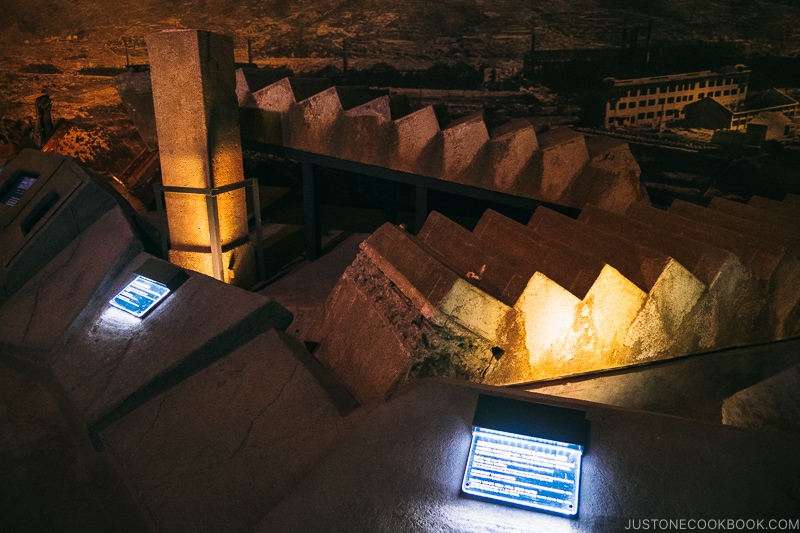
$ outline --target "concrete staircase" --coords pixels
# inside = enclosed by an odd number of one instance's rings
[[[439,106],[428,106],[413,112],[395,102],[384,92],[356,87],[311,86],[312,81],[286,77],[261,88],[241,70],[237,74],[237,91],[242,119],[242,134],[244,138],[473,186],[576,208],[588,202],[620,213],[630,204],[643,198],[639,181],[640,169],[624,142],[606,138],[589,139],[565,127],[557,127],[537,134],[532,124],[525,119],[517,119],[490,131],[479,112],[453,120]]]
[[[383,226],[362,244],[362,250],[330,297],[317,355],[360,401],[377,400],[401,383],[426,375],[452,376],[495,385],[519,384],[627,367],[725,348],[790,338],[800,334],[800,270],[797,250],[798,222],[793,203],[754,198],[749,205],[716,198],[707,208],[676,200],[667,212],[642,204],[632,204],[623,214],[587,204],[577,221],[540,206],[526,226],[489,210],[471,232],[433,211],[416,237],[390,224]],[[382,346],[379,356],[370,355],[375,344]]]

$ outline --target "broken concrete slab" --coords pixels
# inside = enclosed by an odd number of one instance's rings
[[[770,431],[786,433],[800,434],[800,364],[795,366],[735,394],[725,400],[722,405],[722,422],[727,425],[762,431]]]
[[[669,519],[721,517],[750,518],[785,515],[787,509],[797,508],[800,497],[790,481],[800,476],[797,442],[768,435],[649,413],[630,411],[536,395],[506,394],[517,398],[584,410],[591,425],[590,444],[583,458],[580,491],[580,505],[577,517],[568,518],[467,498],[460,491],[471,440],[470,428],[479,392],[498,394],[497,390],[456,383],[431,380],[417,384],[373,411],[308,478],[261,521],[255,531],[453,531],[531,531],[616,532],[630,526],[631,515]],[[747,494],[747,506],[742,506],[741,494]]]
[[[343,415],[337,402],[317,379],[318,364],[298,340],[273,330],[259,335],[208,367],[154,397],[102,431],[101,439],[136,498],[160,531],[242,531],[250,529],[315,467],[368,411],[363,409]]]
[[[204,275],[191,272],[187,281],[142,320],[106,304],[132,279],[134,271],[152,256],[140,254],[119,274],[94,307],[84,313],[78,327],[72,329],[57,350],[51,351],[44,363],[49,365],[80,419],[90,428],[111,422],[160,392],[159,388],[183,379],[264,331],[274,328],[285,329],[292,321],[291,314],[278,304],[263,296],[227,285]]]
[[[325,320],[320,332],[320,344],[316,355],[361,403],[379,400],[398,383],[429,372],[455,375],[468,379],[480,379],[494,360],[493,348],[498,347],[500,354],[512,342],[514,310],[468,282],[421,242],[395,226],[387,223],[361,244],[362,252],[346,272],[329,298]],[[377,355],[374,350],[375,344],[383,347]],[[452,348],[456,345],[462,348],[457,352]],[[351,320],[357,313],[359,321]]]
[[[31,362],[45,366],[50,361],[47,355],[56,346],[73,323],[98,305],[103,306],[106,301],[103,297],[117,275],[142,248],[120,208],[116,207],[105,214],[80,234],[53,259],[38,271],[25,285],[0,307],[0,343],[24,348],[30,351]]]
[[[758,196],[752,196],[748,202],[748,205],[761,209],[770,211],[774,213],[789,217],[800,218],[800,206],[795,205]]]
[[[800,339],[719,350],[623,369],[608,371],[570,378],[545,381],[524,387],[528,391],[635,409],[657,412],[714,423],[722,423],[722,403],[731,396],[800,363]]]

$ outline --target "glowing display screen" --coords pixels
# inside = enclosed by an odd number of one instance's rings
[[[32,187],[38,177],[27,174],[20,174],[5,194],[0,198],[0,203],[10,207],[16,206],[17,204],[28,190]]]
[[[473,437],[462,487],[464,493],[484,498],[497,500],[566,515],[576,515],[578,508],[578,499],[580,470],[583,447],[579,445],[564,443],[473,426]]]
[[[169,294],[170,290],[164,285],[149,279],[138,274],[134,279],[119,292],[115,297],[110,300],[109,304],[137,317],[141,317],[157,305],[163,299]]]

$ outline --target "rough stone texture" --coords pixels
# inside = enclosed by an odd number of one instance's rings
[[[748,202],[748,205],[788,217],[800,218],[800,206],[789,204],[791,203],[782,202],[758,196],[752,196]]]
[[[800,363],[800,339],[774,343],[726,349],[714,352],[709,352],[622,369],[595,373],[573,378],[542,382],[524,387],[529,391],[633,409],[652,411],[714,423],[722,423],[722,403],[732,395]]]
[[[345,272],[328,299],[324,323],[320,330],[321,342],[315,355],[352,394],[362,405],[380,401],[399,384],[423,376],[446,376],[464,379],[480,379],[493,361],[492,345],[485,339],[452,322],[439,325],[433,323],[421,313],[419,307],[363,252]]]
[[[189,30],[167,30],[147,37],[163,185],[202,188],[220,187],[244,180],[238,112],[233,47],[232,39],[205,31]],[[205,196],[167,193],[165,197],[170,239],[170,261],[212,276],[208,215]],[[223,250],[223,279],[240,286],[251,287],[255,281],[255,254],[249,239],[245,190],[241,189],[218,196],[220,237]]]
[[[758,430],[765,430],[785,432],[800,434],[800,364],[737,393],[726,399],[722,406],[722,420],[724,424]]]
[[[521,294],[534,272],[540,272],[566,289],[578,298],[583,299],[601,272],[605,264],[593,257],[572,249],[555,240],[536,234],[532,234],[522,225],[492,210],[486,210],[472,232],[493,252],[503,257],[513,265],[524,285],[520,287],[510,284],[505,291],[506,297],[516,300]]]
[[[572,182],[589,161],[589,155],[583,135],[565,127],[558,127],[539,134],[538,140],[541,151],[537,153],[538,163],[541,167],[541,181],[540,198],[546,201],[559,203]]]
[[[531,197],[541,184],[532,179],[532,175],[524,173],[525,169],[539,148],[539,144],[533,127],[530,122],[523,119],[514,119],[506,124],[493,129],[491,133],[491,138],[488,148],[488,152],[481,165],[477,167],[470,178],[482,187],[527,197]]]
[[[769,340],[772,336],[766,327],[765,296],[761,285],[735,255],[721,249],[683,237],[624,216],[587,205],[581,213],[579,220],[589,225],[635,242],[658,250],[672,257],[689,270],[707,287],[688,319],[693,326],[694,332],[692,336],[685,339],[686,345],[679,350],[686,354],[715,347],[730,346]],[[750,328],[741,328],[742,323],[752,324]]]
[[[501,353],[516,342],[515,314],[514,310],[468,282],[421,242],[395,226],[386,224],[361,244],[363,253],[345,273],[327,303],[326,319],[320,333],[321,344],[316,355],[359,401],[373,401],[384,396],[400,378],[407,379],[407,375],[456,375],[470,379],[481,379],[494,360],[493,347],[498,347]],[[376,356],[375,346],[382,346]]]
[[[433,210],[416,236],[419,240],[450,262],[456,269],[459,275],[474,282],[481,289],[507,305],[512,306],[524,289],[532,272],[525,278],[525,271],[518,273],[513,264],[509,264],[503,256],[486,247],[485,243],[466,229]]]
[[[787,338],[800,334],[800,272],[800,241],[793,229],[777,227],[771,224],[745,219],[713,209],[708,209],[681,201],[675,200],[669,210],[676,214],[691,220],[708,224],[715,227],[731,229],[744,239],[748,237],[762,239],[784,248],[785,255],[770,277],[768,289],[769,293],[770,323],[774,333],[773,339]]]
[[[141,251],[141,243],[135,238],[128,221],[118,207],[109,211],[76,238],[53,259],[37,272],[26,285],[0,307],[0,343],[24,348],[30,351],[31,361],[43,365],[49,361],[47,355],[76,320],[98,305],[103,306],[105,302],[102,298],[117,275],[134,256]]]
[[[462,176],[486,146],[489,141],[489,135],[484,121],[482,111],[477,111],[450,123],[442,131],[442,166],[440,178],[449,181],[464,182],[465,180]]]
[[[316,378],[315,361],[300,342],[283,333],[272,331],[262,334],[215,363],[144,404],[103,431],[101,436],[119,469],[142,506],[155,523],[157,531],[245,531],[254,526],[260,518],[299,483],[366,413],[363,409],[345,416]]]
[[[11,176],[19,169],[37,172],[39,176],[31,188],[14,207],[0,205],[0,292],[0,304],[19,289],[37,272],[57,255],[82,232],[116,204],[112,196],[105,192],[74,160],[62,156],[27,149],[21,152],[2,172],[0,182]],[[46,205],[51,206],[37,217],[37,210]]]
[[[333,87],[314,95],[292,106],[286,115],[284,129],[284,145],[297,149],[330,155],[334,140],[330,138],[333,128],[343,111],[342,107],[336,88]]]
[[[587,137],[586,142],[590,160],[566,191],[561,203],[578,207],[591,203],[613,212],[622,213],[633,203],[642,199],[641,185],[639,179],[641,170],[627,144],[620,140],[599,136],[601,137]]]
[[[459,493],[471,439],[470,429],[478,392],[487,389],[441,381],[430,381],[418,384],[374,410],[313,474],[264,518],[255,531],[315,532],[320,531],[449,531],[526,531],[619,532],[630,526],[629,521],[654,517],[679,519],[719,517],[742,518],[782,517],[800,505],[800,495],[793,481],[800,475],[800,464],[795,460],[800,448],[797,441],[655,414],[629,411],[543,396],[513,395],[585,410],[591,424],[590,445],[583,459],[578,517],[570,519],[468,498]]]
[[[440,132],[440,126],[433,106],[427,106],[415,112],[395,120],[394,125],[396,129],[397,141],[396,147],[389,166],[395,169],[412,173],[420,173],[420,155],[437,136]]]
[[[392,152],[394,148],[396,129],[392,121],[391,109],[389,96],[382,96],[375,99],[345,111],[335,134],[339,140],[334,144],[337,157],[353,161],[357,161],[376,166],[389,166]]]
[[[179,380],[217,359],[261,332],[273,328],[284,329],[292,322],[291,314],[278,304],[262,296],[229,286],[203,275],[191,273],[189,279],[143,319],[135,318],[106,304],[133,276],[133,271],[151,256],[140,254],[119,274],[94,307],[83,316],[80,325],[72,330],[58,350],[52,351],[47,361],[81,420],[90,428],[99,421],[106,423],[147,400],[162,387]]]

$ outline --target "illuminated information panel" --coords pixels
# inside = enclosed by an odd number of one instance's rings
[[[15,207],[24,195],[33,185],[36,182],[37,176],[24,173],[20,173],[14,180],[14,181],[6,192],[0,199],[0,203],[10,207]]]
[[[111,305],[137,317],[142,317],[168,295],[170,291],[168,287],[162,284],[147,278],[141,275],[136,275],[133,281],[129,283],[115,296],[109,302]]]
[[[462,488],[465,493],[568,515],[577,513],[582,446],[474,427],[471,449]]]
[[[589,424],[583,411],[499,396],[481,394],[478,399],[472,429],[472,440],[461,490],[468,495],[573,517],[578,513],[581,461],[588,442]]]

